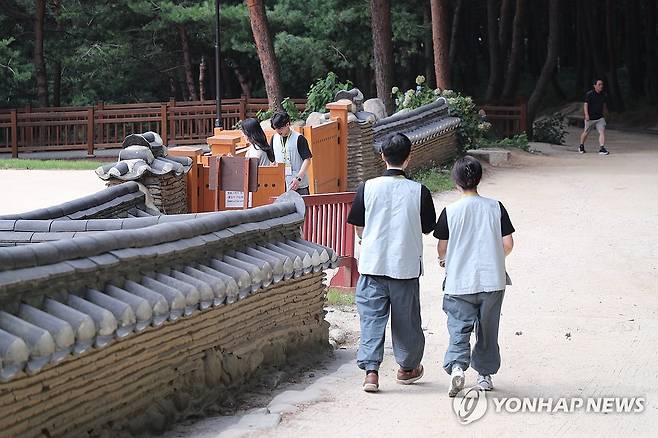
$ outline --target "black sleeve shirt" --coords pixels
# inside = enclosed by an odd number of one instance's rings
[[[309,145],[307,139],[303,135],[299,135],[297,142],[297,149],[300,156],[303,160],[312,158],[312,156]],[[274,135],[270,140],[270,145],[274,150]],[[287,137],[283,137],[282,140],[285,142],[287,139]]]
[[[436,221],[436,214],[431,192],[424,186],[421,187],[421,206],[420,211],[422,232],[425,234],[431,233],[434,228]],[[347,222],[355,226],[361,227],[365,227],[365,212],[364,189],[365,183],[361,183],[357,188],[355,197],[348,217]],[[384,175],[393,174],[390,170]]]
[[[440,240],[449,240],[449,231],[448,226],[446,209],[444,208],[440,215],[434,231],[434,237]],[[499,202],[500,207],[501,211],[501,234],[503,237],[511,234],[515,232],[514,228],[509,217],[508,213],[502,203]]]

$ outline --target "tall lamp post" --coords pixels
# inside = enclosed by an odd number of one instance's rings
[[[220,74],[220,0],[215,0],[215,76],[216,104],[216,111],[215,128],[222,128],[221,101]]]

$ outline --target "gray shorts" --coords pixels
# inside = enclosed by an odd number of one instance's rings
[[[589,133],[592,129],[596,128],[596,130],[600,133],[604,132],[606,124],[605,117],[604,119],[603,117],[598,119],[586,121],[584,123],[584,132]]]

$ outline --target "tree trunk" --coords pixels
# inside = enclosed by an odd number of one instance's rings
[[[201,61],[199,68],[199,96],[201,101],[205,100],[206,96],[205,95],[205,78],[206,70],[207,66],[206,65],[205,56],[202,56]]]
[[[489,77],[485,99],[489,104],[498,99],[500,94],[501,70],[500,50],[499,43],[498,20],[498,15],[497,0],[487,0],[487,25],[488,33],[487,42],[489,50]]]
[[[370,0],[372,19],[372,31],[375,80],[377,92],[377,97],[381,99],[384,103],[388,114],[393,113],[393,102],[391,96],[393,68],[394,60],[392,46],[392,32],[391,23],[390,0]]]
[[[177,96],[177,83],[174,78],[171,75],[169,78],[169,89],[170,99],[172,99],[176,100]]]
[[[46,4],[46,0],[36,0],[35,16],[34,23],[35,44],[34,51],[34,60],[37,88],[37,93],[39,104],[40,106],[44,107],[48,106],[48,87],[45,61],[44,54],[44,25]]]
[[[629,5],[625,9],[625,63],[628,69],[631,92],[633,97],[638,97],[644,95],[644,70],[642,65],[641,56],[642,41],[641,40],[641,31],[642,25],[640,17],[641,3],[637,0],[629,0]]]
[[[278,62],[275,55],[273,43],[268,25],[265,7],[263,0],[247,0],[247,4],[249,12],[251,27],[259,58],[266,91],[270,106],[280,111],[283,110],[282,104],[283,98]]]
[[[447,0],[431,0],[432,31],[434,58],[434,65],[436,77],[437,88],[442,89],[448,89],[452,87],[451,80],[451,66],[449,63],[449,39],[447,29]]]
[[[646,50],[646,63],[645,86],[648,103],[658,103],[658,85],[656,81],[656,77],[657,71],[656,67],[658,54],[656,48],[656,28],[657,10],[656,0],[647,0],[646,23],[646,40],[645,44]]]
[[[238,64],[232,59],[228,59],[226,63],[232,70],[236,77],[240,86],[241,94],[249,98],[251,97],[251,84],[248,77],[244,73]]]
[[[609,82],[608,86],[612,97],[612,109],[619,112],[624,111],[624,104],[617,76],[617,53],[615,15],[616,11],[612,0],[606,0],[606,33],[608,53],[608,60]]]
[[[560,0],[549,0],[549,32],[547,46],[547,56],[540,75],[533,92],[527,104],[527,131],[528,137],[532,139],[532,126],[539,108],[551,79],[555,72],[559,53],[560,34],[559,29],[560,19],[559,21],[560,4]]]
[[[461,15],[463,0],[457,0],[454,9],[452,23],[451,36],[449,52],[448,60],[448,64],[452,72],[455,68],[455,62],[458,45],[457,43],[458,39],[459,26],[461,18]]]
[[[191,58],[188,35],[185,26],[179,23],[178,27],[179,35],[181,40],[181,44],[183,56],[183,60],[186,83],[190,100],[197,101],[198,97],[194,81]]]
[[[500,11],[499,43],[500,53],[503,61],[505,60],[510,46],[512,34],[512,0],[502,0]]]
[[[434,68],[433,45],[432,36],[430,32],[426,32],[423,41],[423,51],[422,49],[423,58],[424,74],[426,78],[428,86],[436,86],[436,80]],[[425,5],[423,8],[423,27],[431,29],[431,9],[429,5]]]
[[[510,55],[505,77],[505,83],[502,95],[503,100],[511,103],[515,97],[522,61],[522,57],[524,49],[524,31],[525,9],[526,0],[516,0],[516,5],[513,23],[513,32]]]
[[[61,92],[62,70],[62,66],[59,55],[53,62],[53,100],[52,102],[54,107],[61,107]],[[63,28],[63,24],[60,16],[61,4],[61,0],[53,0],[53,13],[56,23],[57,37],[61,39]]]

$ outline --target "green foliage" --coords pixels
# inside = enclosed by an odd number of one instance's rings
[[[566,119],[561,113],[555,113],[550,116],[536,121],[533,124],[533,141],[557,144],[563,144],[567,133],[566,126]]]
[[[19,50],[13,48],[15,39],[11,37],[7,39],[0,39],[0,106],[9,105],[16,99],[20,89],[31,79],[33,70],[33,65],[22,62]]]
[[[491,128],[491,123],[482,120],[476,109],[475,104],[470,96],[465,96],[458,92],[451,90],[443,90],[439,95],[447,100],[450,115],[461,118],[461,122],[457,130],[457,136],[460,148],[463,151],[476,147],[482,140]]]
[[[307,94],[307,102],[305,114],[306,116],[312,112],[325,112],[325,108],[327,104],[333,101],[336,93],[341,90],[346,90],[352,88],[352,83],[349,81],[340,83],[336,74],[330,71],[324,79],[320,78],[311,86]]]
[[[436,166],[433,166],[427,169],[419,171],[412,176],[412,179],[424,185],[432,192],[437,192],[451,190],[454,186],[453,182],[447,169],[442,169]]]
[[[399,87],[393,87],[392,92],[393,98],[394,96],[397,112],[404,109],[411,110],[433,102],[437,99],[438,94],[438,90],[434,90],[427,86],[425,77],[421,75],[416,78],[416,89],[410,89],[403,93],[402,92]]]
[[[292,99],[287,96],[282,102],[283,109],[287,112],[290,117],[291,122],[298,121],[301,117],[301,113]],[[272,117],[275,111],[272,107],[266,111],[257,111],[256,117],[261,121],[266,120]]]
[[[512,147],[519,148],[525,151],[529,151],[529,145],[527,135],[523,133],[514,136],[496,140],[492,140],[484,138],[478,143],[478,147],[483,148]]]
[[[335,288],[329,288],[327,292],[327,304],[338,307],[349,307],[354,306],[355,302],[355,298],[353,293],[347,293]]]
[[[92,170],[103,164],[102,162],[91,160],[47,160],[25,159],[0,159],[0,169],[13,169],[32,170],[36,169],[41,170]]]

